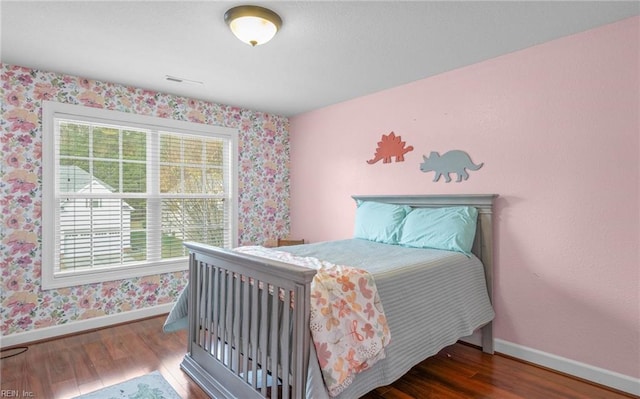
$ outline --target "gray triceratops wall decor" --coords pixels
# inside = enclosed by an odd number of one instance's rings
[[[483,165],[483,163],[476,165],[472,162],[469,156],[466,152],[459,150],[452,150],[440,155],[438,152],[432,151],[428,158],[423,155],[424,162],[419,165],[422,172],[435,171],[434,183],[438,181],[443,174],[447,183],[452,180],[448,173],[457,173],[457,178],[456,182],[460,182],[464,179],[467,180],[469,176],[465,169],[474,170],[474,171],[480,169]]]

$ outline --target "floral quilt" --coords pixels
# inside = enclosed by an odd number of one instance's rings
[[[353,380],[357,373],[370,367],[376,362],[385,357],[384,349],[390,341],[390,334],[383,308],[377,290],[373,276],[365,270],[347,266],[337,265],[311,257],[298,257],[286,252],[255,246],[247,246],[234,249],[238,252],[312,268],[318,271],[311,285],[311,307],[310,328],[319,363],[328,392],[333,397],[341,393]]]

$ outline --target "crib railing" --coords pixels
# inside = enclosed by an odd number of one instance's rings
[[[188,352],[180,366],[211,396],[218,398],[305,398],[310,342],[309,321],[310,285],[316,270],[236,253],[231,251],[196,243],[186,243],[190,252],[189,285],[189,333]]]

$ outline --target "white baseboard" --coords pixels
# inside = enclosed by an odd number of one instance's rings
[[[13,334],[6,336],[0,337],[0,347],[4,348],[61,336],[80,332],[145,318],[167,313],[172,309],[174,303],[168,303],[161,305],[110,315],[72,322],[65,324],[37,329],[20,333]]]
[[[495,351],[503,354],[574,376],[621,391],[631,394],[640,396],[640,379],[628,376],[608,370],[604,369],[530,348],[499,339],[495,339]]]

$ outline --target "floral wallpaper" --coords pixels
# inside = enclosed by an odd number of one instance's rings
[[[0,335],[4,336],[50,326],[172,302],[186,284],[186,273],[180,272],[45,291],[40,286],[42,261],[41,242],[41,216],[42,101],[49,100],[147,115],[238,128],[239,133],[239,245],[260,244],[289,234],[289,152],[288,119],[284,117],[131,87],[4,64],[0,64],[2,92],[0,128],[2,150],[0,188],[0,268],[2,276],[0,294]]]

